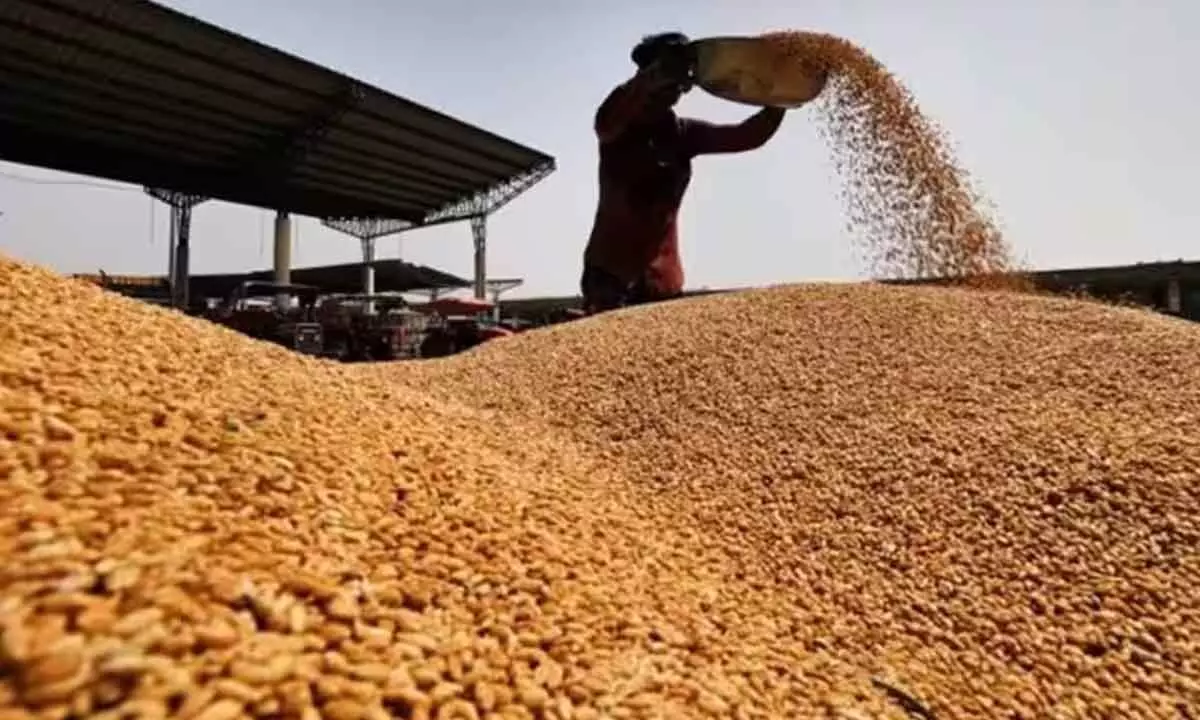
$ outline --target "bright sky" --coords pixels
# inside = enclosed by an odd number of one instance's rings
[[[527,278],[520,295],[575,293],[581,256],[594,211],[597,154],[590,121],[601,98],[632,71],[627,51],[645,33],[679,29],[695,37],[794,28],[821,30],[849,37],[873,52],[912,89],[925,111],[951,132],[963,161],[998,208],[1012,243],[1036,267],[1063,267],[1200,257],[1195,248],[1200,212],[1193,172],[1200,166],[1200,100],[1192,75],[1200,54],[1192,33],[1200,18],[1195,0],[1068,0],[983,3],[947,0],[849,0],[816,4],[769,0],[606,0],[602,2],[446,0],[171,0],[166,4],[549,152],[558,159],[559,171],[494,216],[490,223],[489,275]],[[699,159],[682,216],[682,244],[690,287],[715,287],[854,277],[859,273],[843,224],[832,167],[807,110],[793,111],[772,143],[751,155]],[[167,209],[138,191],[17,181],[12,175],[60,183],[78,178],[0,162],[0,251],[67,272],[162,273],[166,266]],[[271,215],[263,210],[212,202],[195,209],[193,230],[193,272],[211,272],[268,267],[271,261]],[[467,276],[471,273],[470,230],[464,222],[383,240],[379,257],[402,257]],[[299,266],[359,260],[358,242],[300,218],[294,262]],[[681,114],[735,121],[751,111],[696,93],[681,103]]]

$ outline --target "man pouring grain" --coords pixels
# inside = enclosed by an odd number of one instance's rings
[[[765,108],[741,123],[722,125],[675,115],[674,107],[691,86],[688,38],[677,32],[646,37],[630,54],[638,69],[634,77],[614,89],[599,107],[594,122],[599,144],[599,202],[585,254],[581,285],[585,311],[591,314],[623,306],[670,299],[683,294],[683,272],[678,249],[677,215],[692,174],[692,159],[698,155],[745,152],[762,146],[777,132],[785,111],[779,108]]]

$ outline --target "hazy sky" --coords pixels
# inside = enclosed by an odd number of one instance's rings
[[[574,293],[595,203],[596,146],[590,123],[598,101],[631,72],[628,49],[642,34],[679,29],[695,37],[794,28],[821,30],[849,37],[872,51],[912,89],[924,109],[951,132],[963,161],[998,208],[1012,242],[1035,267],[1059,267],[1200,257],[1195,248],[1200,217],[1193,172],[1200,164],[1200,94],[1194,88],[1200,50],[1191,35],[1200,19],[1200,5],[1191,0],[1066,0],[989,3],[943,0],[844,0],[817,4],[766,0],[608,0],[588,3],[559,0],[170,0],[169,5],[554,154],[560,170],[490,220],[489,275],[527,278],[522,294]],[[682,247],[690,286],[728,286],[853,277],[859,273],[843,225],[832,168],[807,110],[793,111],[774,140],[756,154],[699,160],[682,215]],[[166,266],[167,209],[137,191],[14,181],[11,174],[59,183],[74,177],[0,162],[0,251],[69,272],[160,273]],[[193,214],[193,271],[208,272],[266,267],[271,263],[270,213],[211,201]],[[382,240],[378,255],[425,263],[467,276],[471,271],[470,228],[462,223]],[[296,230],[296,265],[354,261],[361,257],[357,241],[302,218]],[[736,121],[751,111],[696,93],[683,100],[681,114]]]

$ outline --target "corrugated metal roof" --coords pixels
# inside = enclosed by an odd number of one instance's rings
[[[146,0],[0,0],[0,158],[320,217],[390,217],[420,224],[433,218],[446,219],[445,208],[484,199],[488,193],[554,169],[550,156],[301,59]]]

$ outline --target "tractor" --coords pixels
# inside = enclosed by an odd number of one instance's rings
[[[321,324],[315,319],[315,308],[320,289],[311,286],[254,281],[247,281],[238,286],[222,304],[206,313],[208,319],[254,338],[277,344],[303,354],[318,356],[324,355],[324,337]],[[280,309],[278,301],[281,296],[289,298],[286,308]]]

